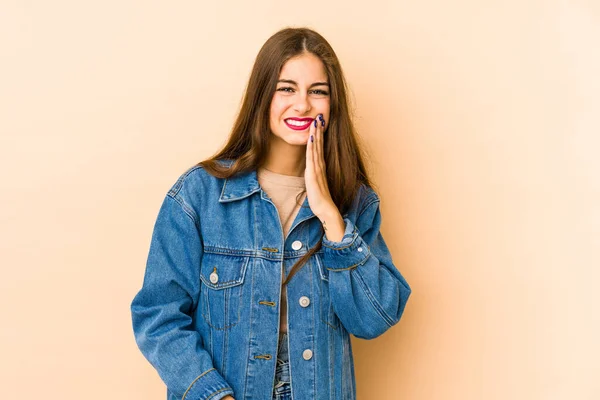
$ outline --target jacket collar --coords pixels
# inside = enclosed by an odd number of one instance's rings
[[[228,203],[234,201],[243,199],[257,192],[261,192],[261,197],[264,199],[266,195],[261,189],[256,171],[251,171],[243,174],[238,174],[226,179],[219,198],[219,203]],[[308,204],[308,197],[305,196],[303,204],[290,228],[290,232],[298,225],[302,222],[307,220],[315,216]],[[232,161],[223,161],[227,165],[231,167]]]
[[[261,191],[261,197],[264,199],[266,195],[261,189],[258,180],[256,170],[241,174],[237,174],[231,178],[226,178],[223,186],[219,200],[220,203],[225,203],[243,199],[246,198],[255,193]],[[308,204],[308,199],[305,195],[304,201],[290,229],[290,233],[298,224],[315,216]],[[226,162],[230,166],[233,162]]]
[[[243,199],[257,192],[261,192],[261,196],[264,200],[266,193],[261,190],[256,171],[251,171],[243,174],[238,174],[226,179],[219,198],[219,203],[228,203],[234,201]],[[308,204],[308,197],[304,196],[304,201],[290,229],[290,231],[300,223],[315,216]],[[225,161],[220,161],[229,166],[234,163],[229,160]]]
[[[236,174],[235,176],[225,179],[219,200],[219,202],[229,202],[245,198],[260,190],[260,186],[258,182],[256,171],[252,171],[242,174]]]

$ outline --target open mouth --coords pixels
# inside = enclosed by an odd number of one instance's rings
[[[284,120],[285,124],[291,129],[299,131],[305,130],[310,127],[310,124],[315,120],[312,118],[289,118]]]

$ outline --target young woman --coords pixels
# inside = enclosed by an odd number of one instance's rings
[[[380,232],[379,196],[371,189],[349,112],[344,77],[337,57],[325,38],[310,29],[283,29],[267,40],[257,56],[240,111],[227,144],[219,153],[185,172],[168,191],[155,224],[143,286],[131,304],[135,337],[140,349],[167,385],[169,399],[211,400],[222,399],[356,399],[353,359],[349,334],[369,340],[380,335],[399,321],[411,290],[394,264]]]

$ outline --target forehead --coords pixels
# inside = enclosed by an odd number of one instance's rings
[[[283,66],[280,74],[279,79],[286,79],[293,80],[299,83],[299,84],[304,82],[308,83],[317,82],[315,81],[328,82],[327,75],[324,64],[318,57],[311,53],[303,53],[303,54],[290,58]]]

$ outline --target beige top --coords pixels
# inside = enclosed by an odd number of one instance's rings
[[[266,192],[277,209],[283,230],[284,237],[287,237],[290,228],[305,198],[305,182],[304,177],[289,176],[275,173],[262,168],[257,171],[258,181],[263,190]],[[282,287],[282,291],[280,305],[281,314],[280,323],[280,332],[287,332],[287,294],[286,287]],[[286,277],[282,276],[283,280]]]

